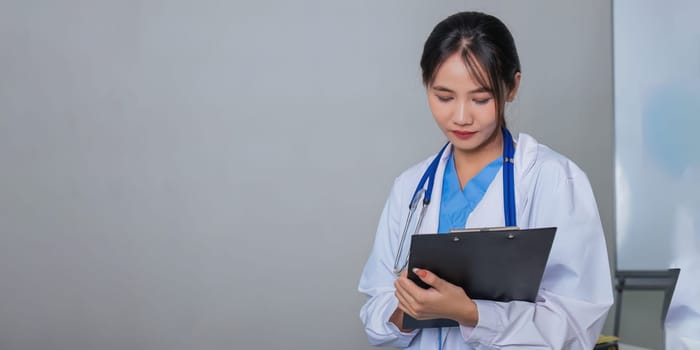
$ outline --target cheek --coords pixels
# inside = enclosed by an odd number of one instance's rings
[[[492,101],[485,105],[478,106],[478,113],[481,120],[487,123],[498,123],[498,118],[496,108],[496,104]]]
[[[436,121],[440,124],[444,123],[450,119],[450,109],[448,104],[442,103],[433,99],[429,100],[429,107],[433,116]]]

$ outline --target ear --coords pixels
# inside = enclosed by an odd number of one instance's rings
[[[515,98],[517,94],[519,87],[521,78],[521,74],[520,72],[516,72],[514,78],[514,82],[513,87],[508,93],[508,95],[506,101],[508,102],[512,102]]]

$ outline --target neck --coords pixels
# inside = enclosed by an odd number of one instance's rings
[[[501,129],[496,129],[492,135],[488,138],[486,142],[476,149],[466,151],[464,150],[453,149],[455,166],[457,167],[472,166],[481,164],[480,168],[491,162],[501,156],[503,151],[503,135]]]
[[[482,170],[489,163],[502,156],[503,150],[503,135],[500,128],[495,130],[486,142],[479,147],[475,149],[467,151],[453,148],[453,154],[454,164],[462,189],[468,181]]]

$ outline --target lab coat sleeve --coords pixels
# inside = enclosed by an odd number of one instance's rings
[[[593,193],[587,177],[571,162],[565,167],[544,167],[537,179],[528,204],[524,211],[530,227],[543,227],[554,226],[558,228],[537,298],[535,303],[523,302],[500,302],[476,300],[479,316],[477,327],[460,327],[465,341],[478,349],[536,348],[541,349],[574,349],[589,350],[593,348],[605,321],[607,313],[613,301],[608,259],[603,231]]]
[[[395,253],[398,246],[402,227],[400,220],[400,212],[399,179],[394,182],[392,190],[383,210],[379,223],[373,247],[360,279],[359,291],[369,297],[361,309],[360,316],[370,343],[375,346],[408,347],[418,331],[417,330],[410,333],[402,333],[399,328],[388,320],[398,305],[398,301],[394,294],[395,289],[393,284],[396,278],[393,272]]]

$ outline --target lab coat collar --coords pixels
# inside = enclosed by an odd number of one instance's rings
[[[474,210],[466,224],[467,227],[503,226],[505,221],[503,210],[503,196],[502,167],[495,177],[481,201]],[[520,215],[524,206],[523,200],[526,196],[527,189],[519,187],[520,180],[529,174],[535,163],[537,156],[538,143],[535,139],[525,133],[520,133],[515,141],[516,145],[514,157],[514,173],[516,197],[516,215],[520,222]],[[438,165],[432,196],[431,203],[428,207],[420,232],[425,233],[434,233],[438,231],[441,198],[444,173],[448,160],[452,155],[452,144],[448,144],[447,148],[443,154]]]

